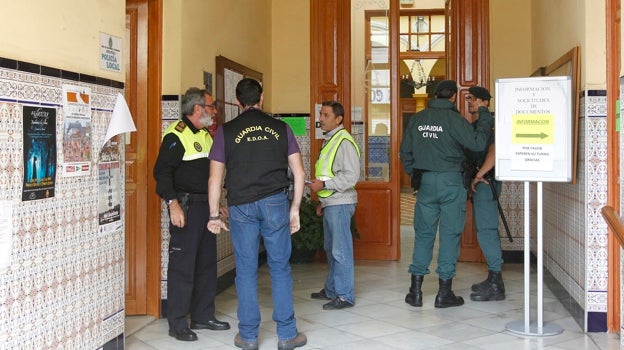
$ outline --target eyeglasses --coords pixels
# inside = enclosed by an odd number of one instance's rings
[[[477,99],[472,95],[466,95],[465,98],[466,101],[474,101]]]
[[[217,102],[215,101],[211,104],[198,104],[201,106],[205,108],[216,109],[217,109]]]

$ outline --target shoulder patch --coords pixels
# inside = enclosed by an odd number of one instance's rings
[[[176,131],[181,132],[187,127],[187,126],[184,121],[179,121],[176,126],[175,129]]]

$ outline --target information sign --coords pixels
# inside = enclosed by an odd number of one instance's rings
[[[496,145],[496,157],[495,176],[497,180],[518,181],[567,182],[572,181],[572,116],[571,77],[540,77],[501,79],[496,80],[496,123],[495,127]]]

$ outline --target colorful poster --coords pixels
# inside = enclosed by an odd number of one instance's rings
[[[113,232],[121,227],[121,191],[123,187],[121,169],[121,135],[115,135],[103,147],[99,157],[100,161],[98,165],[99,183],[98,214],[100,229],[100,233]]]
[[[63,136],[63,176],[78,176],[90,174],[91,169],[92,147],[91,107],[90,102],[91,92],[89,88],[69,85],[63,85],[63,111],[64,115]]]
[[[37,106],[23,106],[23,149],[24,171],[22,197],[22,201],[27,201],[54,197],[56,166],[56,109],[52,108]]]

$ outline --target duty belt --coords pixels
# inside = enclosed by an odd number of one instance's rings
[[[186,199],[190,202],[207,202],[208,200],[208,194],[206,193],[191,193],[179,192],[177,195],[179,199],[188,198]]]

